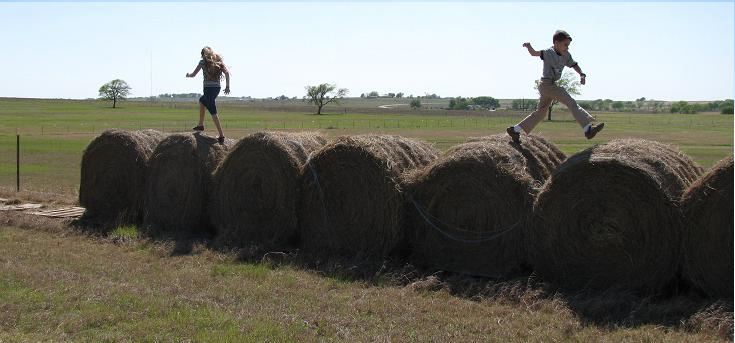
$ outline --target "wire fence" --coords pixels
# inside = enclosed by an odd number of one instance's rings
[[[265,120],[221,119],[223,130],[327,130],[331,129],[350,130],[387,130],[391,131],[400,130],[466,130],[497,129],[517,123],[523,117],[515,116],[504,116],[500,117],[480,117],[421,119],[389,119],[385,118],[371,119],[323,119],[301,120]],[[113,128],[131,130],[153,129],[168,133],[189,131],[198,124],[195,120],[180,121],[99,123],[61,124],[43,125],[22,128],[0,134],[15,134],[48,136],[61,135],[90,134],[99,134],[108,129]],[[688,119],[675,118],[669,119],[649,119],[631,116],[625,119],[617,119],[615,124],[639,125],[665,125],[670,128],[698,128],[718,125],[718,121],[714,120]],[[569,122],[573,120],[562,115],[557,115],[555,122]],[[205,122],[209,130],[214,130],[213,123]]]
[[[482,118],[471,118],[402,119],[323,119],[301,120],[256,120],[226,119],[220,118],[223,129],[248,130],[276,130],[280,129],[293,130],[346,129],[374,130],[380,129],[393,130],[407,130],[418,129],[422,130],[445,129],[485,129],[496,128],[500,125],[511,125],[520,117],[496,117]],[[131,130],[154,129],[164,132],[174,132],[189,131],[197,125],[196,121],[188,120],[184,121],[138,122],[61,124],[39,125],[15,130],[12,134],[19,133],[26,135],[62,135],[85,134],[97,134],[111,128]],[[213,123],[205,122],[209,129],[213,129]]]

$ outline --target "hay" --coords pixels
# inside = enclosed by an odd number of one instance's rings
[[[370,256],[386,256],[400,246],[405,237],[402,228],[404,212],[404,202],[399,179],[402,173],[427,164],[437,156],[438,152],[428,143],[406,139],[398,136],[376,135],[364,135],[351,137],[341,137],[314,153],[304,166],[301,173],[302,195],[298,211],[302,239],[306,248],[315,251],[327,251],[338,254]]]
[[[527,220],[531,213],[534,195],[539,185],[565,157],[554,146],[537,136],[526,136],[520,145],[511,142],[507,135],[494,135],[470,140],[466,143],[453,147],[429,165],[407,176],[406,190],[410,197],[408,231],[413,254],[412,260],[420,266],[488,276],[506,276],[521,271],[526,263],[526,253],[523,236]]]
[[[150,160],[145,193],[145,205],[144,224],[154,235],[175,236],[183,236],[213,233],[207,212],[208,195],[213,171],[226,154],[229,147],[233,145],[234,141],[227,139],[224,145],[218,144],[216,138],[197,133],[171,135],[159,144]]]
[[[297,232],[296,206],[298,198],[298,178],[300,169],[310,154],[326,143],[324,138],[314,133],[297,133],[259,132],[243,138],[233,148],[215,172],[210,207],[210,217],[218,232],[220,242],[231,246],[242,247],[253,242],[264,247],[281,247],[289,244]]]
[[[542,137],[530,134],[525,142],[522,140],[520,145],[515,143],[511,144],[512,147],[522,154],[525,159],[526,167],[527,171],[536,182],[542,184],[552,174],[556,167],[566,159],[566,155],[553,144]],[[481,141],[485,140],[504,141],[505,135],[494,135],[492,136],[469,138],[466,143]]]
[[[712,297],[732,298],[733,292],[733,157],[731,156],[722,160],[688,188],[682,197],[682,206],[685,216],[685,226],[683,240],[683,275],[686,280]]]
[[[682,217],[678,205],[679,196],[701,173],[701,169],[688,157],[673,147],[650,141],[630,139],[621,139],[587,149],[569,158],[557,168],[540,192],[534,205],[534,223],[529,235],[529,250],[532,263],[537,272],[547,280],[556,282],[567,288],[591,288],[595,289],[620,288],[644,292],[660,291],[673,280],[676,272],[682,226]]]
[[[138,224],[142,218],[143,199],[146,170],[149,158],[158,143],[166,136],[162,133],[154,130],[128,131],[113,129],[104,132],[90,143],[85,150],[82,157],[79,196],[79,204],[86,208],[84,219],[121,224]]]

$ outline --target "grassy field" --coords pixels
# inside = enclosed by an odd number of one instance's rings
[[[213,250],[198,242],[183,251],[172,242],[154,242],[138,237],[134,228],[119,228],[104,236],[89,236],[69,228],[63,223],[0,212],[0,310],[0,341],[184,341],[261,342],[332,341],[541,342],[558,341],[581,342],[711,342],[732,340],[732,303],[684,297],[663,300],[640,298],[624,293],[570,295],[546,290],[543,286],[529,286],[531,278],[496,283],[485,281],[380,273],[368,278],[345,278],[343,271],[351,269],[350,265],[310,268],[292,262],[241,262],[234,253]]]
[[[139,129],[150,128],[171,132],[187,131],[194,126],[197,118],[197,103],[191,102],[157,103],[125,102],[117,109],[111,109],[108,102],[88,101],[16,99],[0,99],[0,189],[15,189],[16,133],[21,134],[21,189],[31,191],[74,195],[78,190],[79,166],[83,150],[92,139],[107,128]],[[499,116],[489,112],[453,115],[393,114],[389,109],[377,114],[341,113],[316,116],[303,111],[300,104],[292,110],[272,111],[256,109],[246,103],[225,103],[220,105],[220,116],[228,137],[239,138],[259,130],[317,130],[328,136],[374,133],[396,134],[429,141],[441,150],[462,142],[468,137],[503,133],[506,127],[519,121],[525,113],[508,113]],[[706,168],[733,152],[733,116],[716,114],[683,115],[679,114],[644,114],[594,113],[600,121],[606,122],[606,130],[592,142],[584,139],[578,126],[566,111],[559,111],[554,121],[541,123],[534,132],[549,139],[567,154],[573,154],[595,144],[603,143],[610,139],[630,137],[649,139],[675,145]],[[211,120],[207,119],[209,133],[215,132]],[[326,112],[341,110],[333,107]]]
[[[9,341],[394,341],[598,341],[605,342],[638,341],[688,342],[733,341],[732,300],[714,301],[692,295],[640,297],[624,292],[593,294],[567,294],[526,276],[502,282],[447,274],[425,275],[409,266],[364,265],[357,261],[319,261],[295,254],[264,260],[240,252],[224,251],[204,241],[175,242],[155,241],[139,236],[137,227],[118,227],[106,234],[84,233],[63,221],[41,219],[17,213],[0,212],[0,342]],[[125,102],[119,109],[111,109],[107,103],[91,101],[0,99],[0,197],[75,203],[78,190],[80,161],[85,146],[106,128],[153,128],[169,132],[188,131],[198,114],[194,102],[158,104]],[[375,133],[397,134],[426,140],[443,150],[470,137],[501,133],[524,115],[520,113],[499,115],[457,115],[398,114],[387,111],[371,114],[347,113],[312,116],[296,105],[290,110],[265,110],[244,104],[226,103],[219,106],[228,137],[238,138],[259,130],[317,130],[329,136]],[[568,113],[558,112],[554,121],[541,123],[536,131],[570,154],[614,138],[636,137],[674,144],[706,168],[733,152],[733,115],[706,114],[693,115],[594,113],[607,127],[595,141],[586,141]],[[16,131],[21,137],[21,193],[14,193]],[[211,121],[207,118],[208,132],[212,133]]]

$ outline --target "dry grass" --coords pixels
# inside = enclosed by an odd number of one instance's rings
[[[410,266],[361,265],[355,261],[312,261],[309,266],[307,256],[272,253],[264,259],[254,255],[243,261],[248,252],[224,252],[211,249],[202,241],[174,242],[156,242],[136,236],[130,227],[112,230],[110,236],[85,234],[70,228],[67,222],[37,218],[16,213],[1,212],[0,220],[0,341],[35,341],[44,340],[81,341],[120,340],[201,341],[612,341],[692,341],[732,341],[732,300],[718,303],[685,296],[665,299],[642,298],[622,293],[598,294],[561,294],[529,277],[497,282],[446,274],[424,275]]]
[[[50,193],[27,190],[22,190],[18,192],[0,187],[0,198],[3,198],[14,201],[29,202],[56,205],[67,205],[71,206],[77,204],[78,200],[75,194],[65,193]]]

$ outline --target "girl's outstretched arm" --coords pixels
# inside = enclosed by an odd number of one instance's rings
[[[197,66],[193,72],[192,73],[188,73],[187,72],[186,77],[195,77],[201,69],[201,67],[202,66],[198,65]]]
[[[224,94],[226,95],[230,93],[230,76],[229,72],[226,68],[222,71],[225,75],[226,82],[226,86],[224,90]]]

